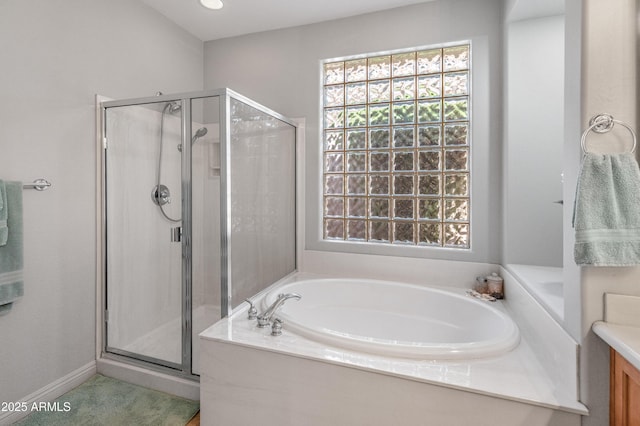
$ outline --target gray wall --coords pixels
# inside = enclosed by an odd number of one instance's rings
[[[229,87],[287,116],[306,118],[305,202],[306,206],[306,245],[307,249],[359,252],[499,263],[502,226],[500,186],[501,178],[501,119],[501,82],[502,61],[501,42],[502,32],[501,0],[449,0],[431,2],[334,21],[219,40],[205,43],[205,89]],[[319,190],[320,156],[319,127],[320,60],[324,59],[470,39],[473,47],[473,123],[472,252],[405,247],[390,248],[379,245],[332,244],[320,241]]]
[[[506,31],[507,43],[505,47],[507,75],[506,104],[504,108],[506,126],[505,149],[505,233],[504,264],[524,264],[562,267],[563,205],[553,203],[562,199],[562,161],[564,133],[564,15],[509,22]]]
[[[2,65],[0,87],[0,179],[29,181],[41,177],[49,179],[54,186],[46,192],[24,191],[25,276],[25,294],[8,315],[0,316],[0,401],[16,401],[95,360],[96,295],[95,286],[96,208],[95,94],[116,98],[148,96],[159,90],[168,93],[202,89],[203,76],[203,47],[201,42],[139,2],[124,0],[1,0],[0,5],[0,56]]]

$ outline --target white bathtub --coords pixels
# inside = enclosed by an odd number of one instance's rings
[[[275,315],[284,321],[283,328],[317,341],[344,348],[380,355],[419,359],[468,359],[495,356],[509,351],[519,344],[519,329],[509,316],[491,306],[490,302],[482,301],[467,296],[438,289],[394,282],[358,279],[312,279],[294,282],[274,289],[263,298],[263,308],[273,303],[279,293],[296,293],[302,296],[301,300],[288,300]]]
[[[531,348],[540,346],[524,326],[518,342],[518,327],[511,328],[506,300],[493,303],[482,302],[465,295],[464,288],[440,289],[397,283],[327,277],[306,273],[297,273],[282,280],[256,299],[260,313],[279,293],[298,292],[303,296],[300,301],[288,300],[276,315],[285,321],[282,336],[272,337],[270,327],[259,329],[255,319],[248,319],[246,302],[237,308],[230,317],[224,318],[201,333],[201,422],[203,426],[223,424],[240,426],[250,424],[325,426],[329,424],[365,424],[375,426],[395,424],[417,424],[499,426],[525,425],[530,426],[579,426],[585,407],[577,401],[570,381],[558,383],[547,365],[542,365]],[[455,355],[410,355],[405,352],[387,356],[380,352],[397,345],[405,350],[451,351]],[[502,348],[503,353],[475,358],[454,351],[474,350],[481,346]],[[416,329],[425,330],[424,334],[396,334]],[[445,338],[445,331],[456,335],[454,339]],[[516,288],[507,293],[516,297]],[[548,337],[542,333],[534,336]]]

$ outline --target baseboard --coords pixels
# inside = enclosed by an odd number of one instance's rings
[[[26,411],[17,411],[0,413],[0,424],[11,424],[29,415],[31,411],[29,409],[35,403],[52,401],[73,389],[87,380],[96,374],[96,361],[93,361],[80,368],[47,385],[33,393],[21,399],[19,402],[23,404],[28,409]]]
[[[200,400],[200,387],[199,382],[169,375],[164,373],[105,358],[100,358],[97,362],[97,369],[100,374],[130,383],[167,393],[176,396],[192,400]]]

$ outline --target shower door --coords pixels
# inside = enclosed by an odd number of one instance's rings
[[[296,127],[289,119],[227,89],[213,91],[106,102],[102,102],[103,142],[103,241],[104,353],[109,357],[128,360],[194,379],[198,373],[198,334],[258,292],[296,269],[295,161],[296,155]]]
[[[107,283],[105,319],[106,323],[106,347],[108,352],[131,357],[174,368],[182,368],[182,248],[180,230],[182,226],[182,153],[180,148],[183,128],[182,123],[183,107],[180,101],[121,106],[106,109],[105,143],[106,193],[106,275]]]

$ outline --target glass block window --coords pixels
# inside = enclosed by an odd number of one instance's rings
[[[469,249],[470,245],[470,45],[464,44],[454,46],[336,61],[327,61],[323,65],[323,230],[324,239]]]

